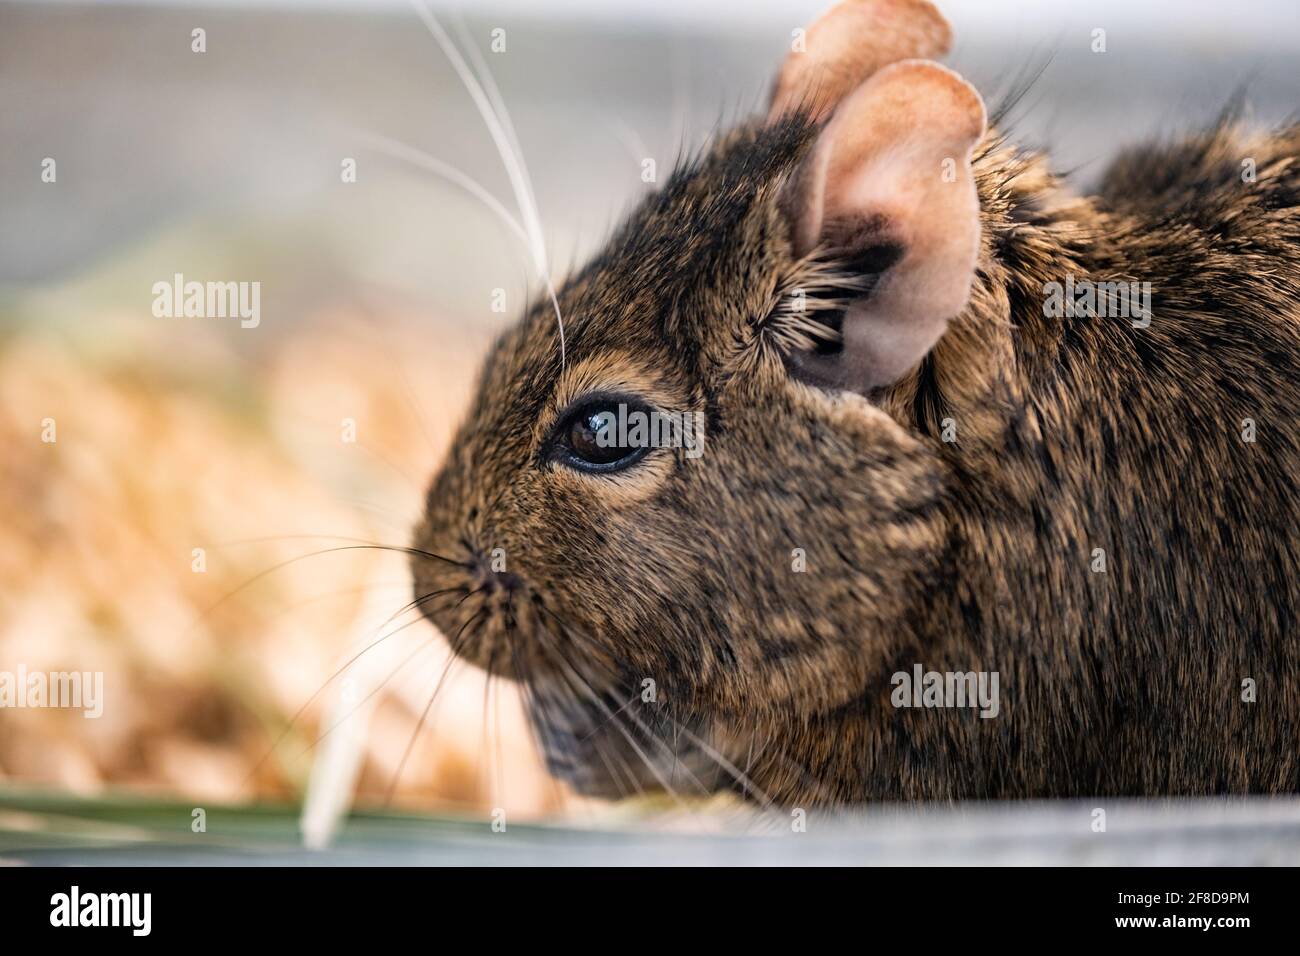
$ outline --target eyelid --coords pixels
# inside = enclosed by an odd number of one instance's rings
[[[556,418],[556,424],[569,419],[573,414],[590,406],[606,404],[611,405],[626,404],[629,411],[636,409],[650,409],[653,405],[648,401],[632,394],[615,391],[598,391],[584,394],[570,401],[558,414]]]

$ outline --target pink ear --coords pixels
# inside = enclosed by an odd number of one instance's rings
[[[910,58],[936,58],[946,54],[951,44],[950,28],[940,13],[926,0],[845,0],[824,13],[807,31],[801,42],[788,54],[773,91],[769,119],[775,119],[787,112],[803,109],[817,121],[834,109],[836,105],[878,70],[891,63]]]
[[[849,305],[843,323],[844,350],[839,356],[801,360],[810,376],[863,391],[897,382],[928,353],[967,301],[976,263],[980,234],[978,198],[970,165],[971,152],[986,130],[985,110],[979,94],[955,72],[930,61],[908,60],[883,68],[844,100],[821,133],[798,183],[792,209],[796,250],[802,255],[819,248],[825,256],[852,264],[886,248],[893,259],[868,294]]]

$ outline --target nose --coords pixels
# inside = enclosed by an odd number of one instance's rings
[[[480,553],[475,553],[472,561],[476,583],[488,593],[504,592],[508,596],[512,596],[523,588],[523,580],[513,572],[506,570],[503,562],[499,563],[500,559],[486,557]]]

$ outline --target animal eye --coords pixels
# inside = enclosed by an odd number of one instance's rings
[[[648,414],[643,405],[616,400],[600,400],[585,404],[564,418],[557,432],[557,441],[562,462],[578,470],[593,473],[607,473],[622,470],[640,460],[650,449],[646,428],[629,428],[629,421]]]

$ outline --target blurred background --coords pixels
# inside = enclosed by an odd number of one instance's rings
[[[425,484],[452,437],[481,353],[538,287],[528,251],[477,189],[519,215],[509,178],[470,96],[426,24],[407,2],[0,3],[0,671],[102,671],[104,716],[54,709],[0,709],[0,781],[92,795],[114,788],[200,801],[300,800],[311,785],[325,810],[351,800],[481,816],[496,807],[522,818],[591,812],[541,773],[511,687],[455,665],[427,720],[419,719],[448,661],[439,636],[402,607],[411,598],[403,557],[360,544],[406,545]],[[526,165],[555,275],[581,263],[647,189],[644,160],[654,159],[660,178],[718,127],[759,107],[795,28],[812,22],[824,0],[488,0],[462,6],[437,0],[427,5],[475,70],[496,80]],[[1084,189],[1124,145],[1203,124],[1244,88],[1252,121],[1272,124],[1295,114],[1300,25],[1294,0],[1253,2],[940,2],[958,38],[951,61],[993,105],[1038,77],[1012,113],[1013,138],[1045,149]],[[153,285],[181,273],[186,280],[261,283],[260,320],[155,317]],[[386,639],[331,680],[362,647]]]

